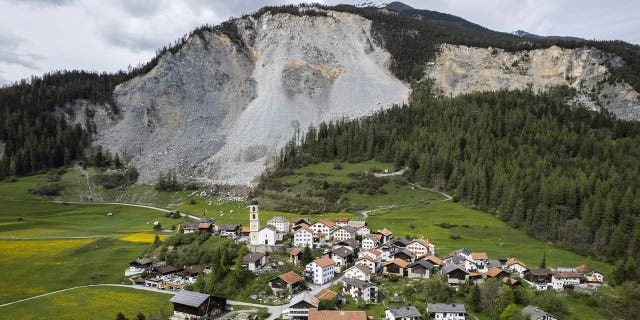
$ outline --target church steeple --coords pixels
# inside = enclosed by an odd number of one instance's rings
[[[258,202],[255,198],[249,206],[250,222],[250,244],[259,244],[259,239],[258,235],[259,229],[259,206]]]

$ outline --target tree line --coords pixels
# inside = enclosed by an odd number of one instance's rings
[[[550,241],[578,252],[615,261],[628,255],[640,262],[640,168],[637,163],[640,156],[640,123],[620,120],[605,112],[596,112],[568,105],[564,102],[575,93],[568,86],[535,95],[531,90],[477,93],[451,98],[430,99],[425,94],[430,88],[417,86],[409,106],[397,106],[362,119],[322,123],[316,128],[309,128],[305,135],[291,141],[281,152],[277,171],[300,166],[313,161],[344,161],[357,162],[372,159],[394,163],[398,168],[409,167],[407,177],[420,184],[452,193],[468,205],[494,213],[501,219],[541,240]]]

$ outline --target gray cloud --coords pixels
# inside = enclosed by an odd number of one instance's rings
[[[11,0],[11,2],[18,4],[26,4],[34,6],[62,6],[74,4],[77,0]]]
[[[20,38],[12,35],[4,34],[0,34],[0,63],[17,65],[34,70],[39,70],[39,68],[36,64],[36,61],[43,60],[42,56],[36,54],[20,51],[20,46],[24,41]]]

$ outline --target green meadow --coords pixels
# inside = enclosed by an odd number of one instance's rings
[[[128,319],[134,319],[138,313],[143,313],[149,320],[149,315],[157,315],[172,311],[172,304],[168,301],[172,296],[161,292],[152,292],[122,287],[86,287],[53,294],[18,303],[0,308],[2,318],[9,319],[65,319],[69,320],[98,319],[115,319],[118,312],[122,312]]]

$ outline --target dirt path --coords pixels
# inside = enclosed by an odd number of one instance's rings
[[[151,206],[147,205],[135,204],[128,203],[110,202],[93,202],[89,203],[83,202],[56,201],[49,201],[52,202],[59,203],[80,204],[103,205],[117,205],[137,207],[149,209],[164,212],[170,212],[171,210]],[[180,216],[185,216],[194,220],[200,220],[201,218],[193,215],[189,215],[184,213],[179,213],[182,215]]]

